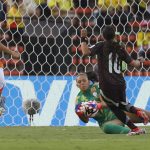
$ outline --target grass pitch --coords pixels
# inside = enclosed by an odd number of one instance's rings
[[[3,150],[136,150],[149,149],[150,147],[150,127],[146,127],[147,133],[148,134],[142,135],[133,136],[119,135],[110,135],[102,133],[102,132],[99,127],[1,127],[0,130],[0,149]]]

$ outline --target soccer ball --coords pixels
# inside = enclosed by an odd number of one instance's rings
[[[85,115],[90,118],[91,118],[95,117],[99,110],[97,106],[97,102],[95,101],[89,101],[87,102],[82,102],[82,106],[84,107],[85,111]]]

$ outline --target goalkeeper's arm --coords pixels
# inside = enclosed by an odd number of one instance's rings
[[[83,112],[76,112],[76,113],[80,119],[81,120],[85,123],[88,123],[89,119]]]
[[[95,102],[97,101],[90,101],[86,102],[83,102],[76,105],[75,110],[75,111],[78,116],[83,122],[88,123],[89,119],[89,118],[93,118],[97,113],[101,108],[102,110],[102,104],[100,103]]]

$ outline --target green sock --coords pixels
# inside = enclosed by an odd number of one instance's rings
[[[105,123],[102,127],[103,132],[107,134],[126,134],[131,130],[128,128],[123,126],[110,123]]]

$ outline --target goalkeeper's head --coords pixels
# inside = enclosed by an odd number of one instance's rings
[[[82,91],[86,91],[88,88],[90,84],[90,82],[91,80],[93,84],[96,82],[98,82],[98,78],[97,74],[93,71],[91,71],[84,73],[80,73],[77,75],[76,82],[77,87]]]
[[[107,26],[105,26],[102,32],[104,39],[108,41],[111,40],[113,40],[115,37],[115,31],[113,27],[114,26],[109,25]]]
[[[86,91],[88,88],[90,84],[90,80],[89,82],[88,77],[86,73],[79,73],[77,76],[76,80],[76,84],[78,88],[82,91]]]

